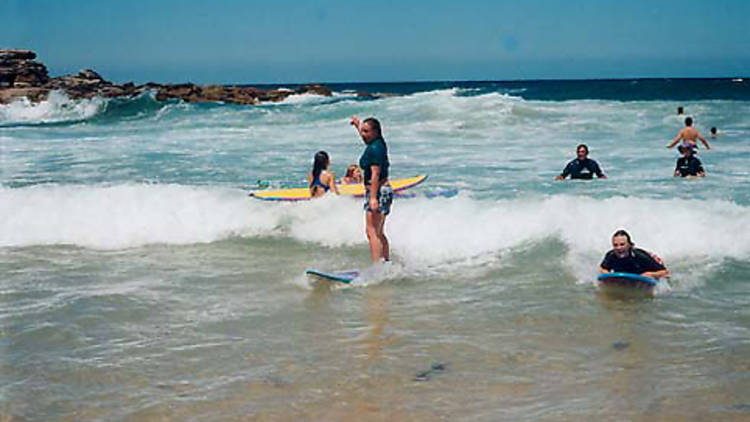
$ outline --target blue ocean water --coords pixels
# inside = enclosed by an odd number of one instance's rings
[[[157,102],[152,98],[71,100],[57,93],[41,104],[19,102],[0,106],[0,375],[0,417],[15,420],[261,419],[368,420],[434,420],[447,415],[456,420],[747,419],[749,379],[746,357],[749,351],[750,207],[750,79],[467,82],[428,82],[373,84],[331,84],[335,96],[291,96],[285,102],[250,106]],[[395,178],[429,174],[410,198],[398,198],[386,225],[394,256],[393,267],[348,289],[312,290],[304,269],[336,270],[369,266],[360,201],[332,196],[304,203],[270,203],[247,197],[254,188],[303,184],[316,150],[327,150],[337,175],[357,160],[364,146],[348,123],[350,115],[375,116],[382,122]],[[613,232],[625,227],[639,246],[660,254],[673,274],[654,298],[623,300],[603,296],[594,283],[597,267]],[[696,181],[672,177],[678,153],[664,147],[683,125],[680,106],[705,136],[714,125],[720,134],[698,153],[709,175]],[[588,181],[554,181],[580,142],[587,144],[609,179]],[[362,90],[380,97],[356,96]]]

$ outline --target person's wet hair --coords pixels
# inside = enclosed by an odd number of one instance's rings
[[[687,117],[685,120],[685,125],[688,126],[692,126],[693,122],[693,119],[691,117]]]
[[[317,180],[322,172],[327,166],[329,162],[329,158],[328,154],[324,151],[320,151],[315,154],[314,158],[312,174],[312,180],[310,184],[310,188],[312,188],[314,184],[315,180]]]
[[[634,246],[634,245],[628,232],[623,229],[619,229],[613,234],[612,238],[620,236],[625,236],[628,242],[628,243],[631,247]]]
[[[576,148],[576,153],[580,148],[584,148],[584,149],[588,155],[589,151],[589,150],[586,144],[579,144]]]
[[[368,124],[373,131],[377,134],[377,137],[382,138],[382,132],[380,123],[377,119],[373,117],[369,117],[362,122],[364,124]]]
[[[717,133],[717,128],[715,127],[711,127],[710,129],[710,133],[715,134]]]

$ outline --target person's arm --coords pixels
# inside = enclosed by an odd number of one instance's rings
[[[557,178],[554,179],[559,180],[563,180],[570,174],[571,170],[572,162],[571,162],[567,164],[562,173],[555,177]]]
[[[697,135],[699,140],[705,145],[707,150],[710,150],[711,148],[705,137],[703,137],[699,132]]]
[[[374,212],[379,212],[379,206],[377,196],[380,186],[380,166],[376,165],[371,165],[370,167],[371,171],[370,190],[369,209]]]
[[[606,179],[607,177],[603,172],[600,167],[598,163],[599,162],[594,161],[595,170],[595,174],[596,174],[598,178]]]
[[[339,195],[340,193],[336,184],[335,174],[334,173],[329,171],[328,174],[328,184],[336,195]]]
[[[642,272],[640,276],[650,277],[656,279],[669,275],[669,272],[659,257],[653,253],[643,250],[639,250],[637,255],[641,261],[643,266],[647,268],[647,271]]]
[[[608,273],[611,272],[611,264],[609,263],[611,255],[609,251],[604,257],[601,263],[600,262],[599,272],[600,274],[604,273]]]
[[[665,147],[669,149],[674,147],[682,138],[682,131],[680,131],[677,135],[677,136]]]
[[[648,277],[655,279],[658,279],[666,276],[669,275],[669,271],[666,269],[662,269],[664,270],[650,271],[644,272],[640,274],[641,276]]]
[[[358,116],[355,115],[350,118],[350,124],[355,127],[356,131],[357,129],[358,135],[360,132],[360,120]]]
[[[701,163],[698,163],[698,167],[696,172],[696,176],[700,177],[704,177],[706,173]]]

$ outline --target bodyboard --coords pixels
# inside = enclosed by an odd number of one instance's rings
[[[597,279],[602,286],[613,287],[635,288],[642,289],[651,289],[658,284],[658,280],[648,277],[642,276],[638,274],[612,272],[614,273],[603,273],[598,275]]]
[[[331,273],[327,273],[323,272],[313,269],[306,270],[306,275],[311,277],[319,281],[337,282],[340,283],[349,284],[360,275],[360,271],[356,270],[351,270]]]

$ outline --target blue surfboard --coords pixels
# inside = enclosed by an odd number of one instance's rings
[[[658,281],[656,279],[639,275],[640,274],[626,273],[613,272],[611,273],[603,273],[598,275],[597,279],[601,285],[606,286],[618,287],[641,288],[650,289],[657,285]]]
[[[327,273],[323,272],[313,269],[306,270],[306,275],[310,276],[319,280],[349,284],[361,274],[358,270],[351,270],[331,273]]]

